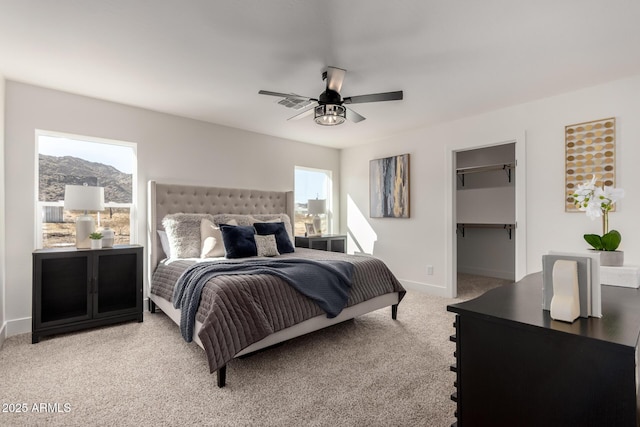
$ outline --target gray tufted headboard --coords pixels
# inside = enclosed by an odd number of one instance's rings
[[[162,221],[165,215],[175,213],[244,214],[272,214],[287,213],[292,221],[294,220],[294,208],[293,191],[282,192],[183,185],[162,184],[152,180],[148,182],[148,216],[147,220],[149,256],[149,272],[152,273],[160,260],[165,257],[158,237],[157,230],[163,230]]]

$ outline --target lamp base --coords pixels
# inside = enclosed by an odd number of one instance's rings
[[[317,235],[321,235],[322,233],[322,222],[320,216],[316,214],[313,218],[313,224],[315,231]]]
[[[91,240],[89,237],[90,234],[94,232],[95,228],[94,220],[92,216],[88,215],[80,215],[76,220],[76,248],[81,249],[87,249],[91,248]]]

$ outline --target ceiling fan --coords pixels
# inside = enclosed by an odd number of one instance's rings
[[[289,108],[300,109],[313,105],[313,107],[289,118],[288,120],[296,120],[314,114],[314,120],[318,125],[331,126],[342,124],[347,119],[355,123],[365,120],[363,116],[343,105],[350,104],[398,100],[403,100],[403,92],[399,91],[355,96],[342,98],[339,93],[347,70],[329,66],[322,74],[322,79],[326,81],[326,90],[320,94],[318,98],[313,98],[299,95],[260,90],[259,94],[284,98],[279,103]]]

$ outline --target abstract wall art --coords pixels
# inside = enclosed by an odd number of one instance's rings
[[[596,185],[600,187],[605,186],[615,186],[615,145],[616,135],[615,118],[609,118],[565,126],[565,160],[566,164],[565,183],[565,212],[579,212],[578,208],[574,205],[573,200],[570,196],[574,193],[578,185],[589,181],[596,175]]]
[[[396,218],[409,218],[409,154],[394,156],[370,161],[370,217],[375,218],[381,218],[385,217]]]

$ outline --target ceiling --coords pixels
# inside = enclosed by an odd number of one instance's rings
[[[629,0],[408,0],[400,1],[358,0],[343,1],[261,0],[0,0],[0,75],[13,80],[275,136],[332,147],[343,148],[395,136],[401,132],[558,94],[640,73],[640,57],[636,50],[640,44],[640,2]],[[345,96],[404,90],[404,100],[350,106],[368,120],[331,127],[316,126],[311,116],[299,121],[286,121],[298,111],[276,104],[281,99],[257,94],[260,89],[317,97],[325,88],[320,75],[327,65],[348,69],[341,93]]]

